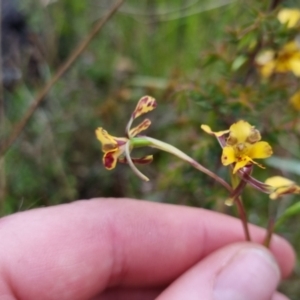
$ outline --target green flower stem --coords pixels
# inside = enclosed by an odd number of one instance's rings
[[[150,146],[164,151],[170,153],[187,162],[195,168],[209,176],[218,182],[222,185],[223,185],[231,194],[233,190],[227,182],[217,175],[203,166],[183,152],[175,147],[169,144],[153,138],[147,137],[142,137],[147,140],[152,144]]]
[[[130,138],[130,144],[132,147],[133,148],[143,147],[152,146],[152,144],[148,139],[148,137],[134,137]]]

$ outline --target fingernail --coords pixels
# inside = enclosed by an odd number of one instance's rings
[[[266,249],[255,247],[252,248],[248,247],[238,251],[228,263],[222,268],[221,272],[217,275],[214,286],[214,300],[251,300],[270,299],[278,284],[280,279],[280,271],[272,255]]]

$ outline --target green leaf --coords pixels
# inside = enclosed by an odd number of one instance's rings
[[[234,71],[238,70],[247,60],[249,58],[245,57],[247,56],[241,55],[239,56],[234,60],[232,64],[231,69]]]
[[[297,202],[285,210],[283,214],[280,216],[276,222],[276,224],[275,229],[279,228],[285,221],[294,216],[300,214],[300,202]]]

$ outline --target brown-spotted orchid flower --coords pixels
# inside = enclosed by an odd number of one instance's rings
[[[272,149],[270,145],[265,141],[261,141],[261,137],[260,132],[247,122],[242,120],[241,120],[230,126],[230,129],[218,132],[213,132],[210,127],[206,125],[202,125],[201,128],[206,132],[216,137],[221,145],[223,149],[221,160],[222,164],[225,166],[233,164],[233,174],[247,166],[254,164],[264,168],[253,159],[263,159],[272,156]],[[226,139],[224,135],[228,135]]]
[[[144,175],[135,167],[134,163],[141,164],[145,164],[150,163],[153,159],[152,155],[147,156],[140,158],[132,158],[130,155],[131,150],[135,147],[149,146],[151,144],[142,137],[138,137],[140,133],[145,130],[151,125],[151,121],[148,119],[146,119],[137,126],[131,129],[132,122],[137,118],[142,115],[154,109],[157,105],[155,99],[149,96],[143,96],[139,101],[126,127],[125,137],[115,137],[111,135],[105,130],[101,127],[96,129],[96,133],[97,139],[101,142],[102,146],[102,151],[104,152],[103,159],[103,163],[106,169],[111,170],[116,167],[117,162],[128,163],[136,174],[144,180],[148,181],[149,179]]]
[[[131,158],[131,152],[134,148],[143,147],[149,147],[156,148],[174,155],[187,162],[195,168],[213,178],[224,186],[228,191],[232,192],[232,188],[228,184],[228,183],[209,170],[207,169],[183,152],[175,147],[162,141],[144,135],[140,135],[140,133],[148,128],[151,124],[150,120],[146,119],[137,126],[131,129],[131,126],[134,120],[140,116],[153,110],[157,105],[156,100],[149,96],[144,96],[139,101],[126,127],[125,133],[125,137],[116,137],[111,135],[101,127],[97,128],[96,133],[97,139],[102,143],[102,151],[104,152],[103,159],[103,163],[106,169],[111,170],[116,167],[117,162],[128,163],[134,172],[143,180],[148,181],[149,179],[136,168],[134,164],[143,164],[150,163],[153,159],[152,155],[140,158]]]

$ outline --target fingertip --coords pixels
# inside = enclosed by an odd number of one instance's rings
[[[280,273],[279,268],[271,252],[259,245],[250,243],[239,243],[230,245],[216,251],[208,256],[186,272],[180,277],[163,292],[158,299],[161,300],[169,299],[176,300],[187,298],[191,300],[195,299],[235,300],[239,299],[252,300],[254,299],[259,300],[271,299],[280,280]]]
[[[279,292],[275,292],[271,299],[272,300],[289,300],[289,298],[283,294]]]

